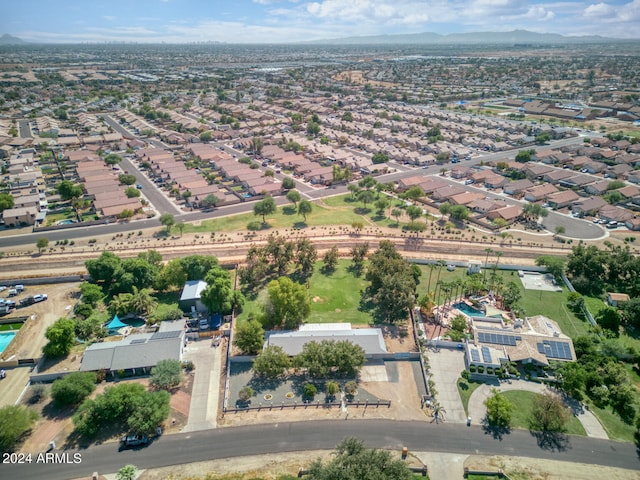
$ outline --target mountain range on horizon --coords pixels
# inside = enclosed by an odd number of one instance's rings
[[[303,42],[307,44],[344,45],[369,44],[373,45],[428,44],[436,45],[453,44],[463,45],[484,44],[499,44],[504,45],[527,44],[577,44],[600,43],[636,42],[640,39],[622,39],[605,37],[597,35],[573,36],[566,36],[554,33],[540,33],[524,30],[515,30],[504,32],[477,32],[442,34],[431,32],[426,32],[411,34],[380,35],[349,37]]]
[[[301,42],[291,42],[291,44],[306,45],[542,45],[618,43],[640,42],[640,38],[634,39],[625,39],[606,37],[597,35],[569,36],[553,33],[539,33],[526,30],[514,30],[505,32],[476,32],[441,34],[429,32],[406,34],[384,34],[378,35],[345,37],[313,40]],[[15,36],[5,33],[0,38],[0,45],[22,45],[32,43]],[[141,40],[134,43],[146,43]],[[228,45],[234,42],[223,42]],[[184,43],[195,43],[188,41]]]

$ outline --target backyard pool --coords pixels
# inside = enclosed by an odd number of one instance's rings
[[[2,353],[11,342],[15,336],[17,332],[13,331],[9,331],[5,332],[0,332],[0,354]]]
[[[122,322],[130,326],[130,327],[137,328],[141,327],[146,324],[145,323],[145,319],[139,317],[136,317],[132,318],[126,318],[122,319]]]
[[[67,225],[76,223],[76,221],[69,219],[65,219],[67,220],[63,220],[59,222],[58,221],[58,225]]]
[[[476,309],[470,306],[463,302],[453,304],[453,307],[459,310],[465,314],[472,317],[485,317],[485,312],[481,310]]]

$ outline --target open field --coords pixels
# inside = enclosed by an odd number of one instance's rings
[[[322,262],[317,262],[314,273],[309,280],[309,296],[311,300],[311,313],[306,322],[314,323],[349,322],[355,324],[368,324],[371,320],[371,315],[359,310],[360,296],[360,291],[366,287],[368,283],[364,280],[363,276],[357,277],[347,270],[351,261],[345,260],[340,260],[336,269],[332,274],[325,275],[321,272]],[[237,318],[239,323],[243,322],[252,314],[259,314],[260,306],[267,298],[266,288],[261,290],[255,298],[248,299],[243,308],[242,312]]]

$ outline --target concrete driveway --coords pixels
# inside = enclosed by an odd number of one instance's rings
[[[182,431],[187,432],[217,428],[217,414],[219,402],[221,362],[223,361],[220,347],[213,348],[211,339],[207,338],[196,341],[189,342],[183,359],[193,361],[195,368],[195,373],[187,426]]]
[[[457,388],[457,380],[460,376],[460,373],[465,369],[464,360],[464,354],[462,350],[441,348],[436,351],[430,350],[428,354],[430,369],[437,393],[436,398],[439,403],[446,410],[445,419],[446,422],[455,423],[466,423],[466,415]]]

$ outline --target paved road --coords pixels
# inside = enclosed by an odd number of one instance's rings
[[[145,449],[118,452],[118,445],[112,443],[81,450],[82,460],[81,464],[36,464],[35,457],[30,465],[1,465],[0,477],[24,480],[39,480],[44,477],[50,480],[76,478],[96,471],[103,474],[116,471],[126,464],[133,464],[143,469],[209,460],[272,453],[334,448],[337,443],[347,437],[356,436],[372,447],[398,449],[405,445],[412,451],[424,451],[487,455],[512,455],[602,465],[636,470],[640,469],[640,461],[635,445],[581,437],[567,437],[561,450],[540,447],[535,437],[527,431],[517,430],[499,440],[485,434],[480,427],[467,427],[462,425],[378,420],[337,420],[288,423],[220,429],[163,436]]]
[[[33,138],[29,120],[19,120],[18,122],[19,134],[20,138]]]

